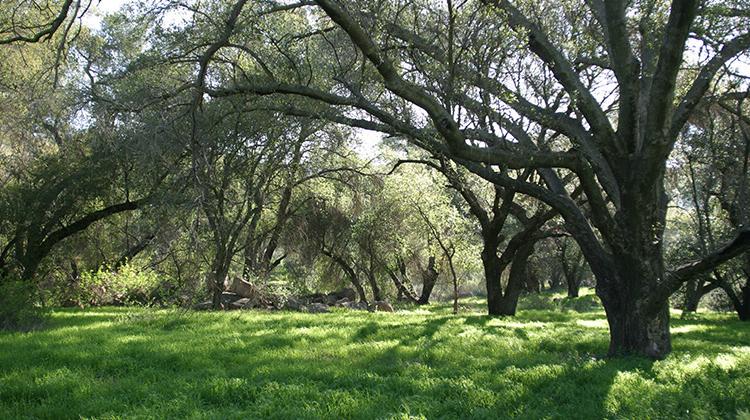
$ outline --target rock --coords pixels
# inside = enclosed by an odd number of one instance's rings
[[[310,303],[321,303],[323,304],[327,302],[327,295],[326,295],[322,293],[314,293],[303,297],[303,301]]]
[[[250,298],[241,298],[236,301],[232,302],[229,306],[234,309],[248,309],[253,307],[254,306]]]
[[[376,301],[371,305],[372,311],[389,312],[395,312],[393,306],[389,303],[385,301]]]
[[[229,286],[228,291],[236,294],[244,298],[254,298],[258,295],[258,291],[255,286],[250,283],[239,278],[235,278]]]
[[[289,297],[283,305],[282,309],[286,309],[293,310],[297,311],[301,309],[303,305],[301,301],[298,299],[294,297]]]
[[[333,295],[337,298],[335,299],[337,300],[348,299],[346,300],[352,301],[356,300],[357,296],[357,294],[355,290],[351,288],[347,287],[335,292],[333,292],[329,295]]]
[[[332,306],[336,304],[338,300],[335,294],[330,294],[326,296],[325,304]]]
[[[309,305],[307,305],[303,311],[310,313],[326,313],[330,312],[330,311],[327,305],[320,303],[312,303]]]
[[[195,310],[208,310],[212,308],[212,301],[206,301],[194,305],[193,308]]]
[[[368,310],[368,305],[364,302],[355,302],[348,301],[341,303],[341,307],[347,308],[351,310]]]
[[[233,303],[237,301],[243,297],[235,293],[229,292],[223,292],[221,296],[221,303],[224,308],[228,308]]]
[[[346,304],[351,303],[350,299],[344,298],[339,300],[334,304],[334,306],[339,307],[346,307]]]

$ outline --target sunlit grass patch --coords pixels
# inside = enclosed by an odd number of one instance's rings
[[[439,304],[432,308],[392,314],[342,311],[326,314],[251,312],[220,313],[124,308],[55,311],[48,329],[29,333],[0,333],[0,418],[133,418],[510,418],[732,418],[750,406],[750,327],[722,314],[699,314],[692,320],[674,320],[674,352],[665,361],[653,362],[637,358],[605,359],[608,342],[606,323],[602,311],[525,310],[515,318],[490,318],[478,310],[451,316],[449,304]]]

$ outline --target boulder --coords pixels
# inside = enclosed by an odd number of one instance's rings
[[[337,306],[343,307],[352,310],[364,310],[362,311],[368,310],[368,305],[364,302],[356,302],[346,301]]]
[[[231,303],[230,306],[231,309],[248,309],[254,307],[250,298],[242,298]]]
[[[282,309],[294,310],[295,311],[301,310],[301,308],[303,304],[298,298],[292,297],[290,297],[286,299],[286,300],[283,304]]]
[[[310,303],[320,303],[325,304],[327,301],[327,295],[322,293],[314,293],[303,297],[303,300]]]
[[[393,306],[389,303],[385,301],[376,301],[371,305],[372,311],[389,312],[395,312]]]
[[[309,305],[305,306],[303,310],[304,312],[313,313],[326,313],[330,312],[330,311],[327,305],[320,303],[312,303]]]
[[[325,304],[332,306],[336,304],[338,300],[338,299],[335,294],[330,294],[326,296]]]
[[[223,292],[221,296],[221,303],[224,308],[227,308],[231,306],[231,304],[237,301],[243,297],[238,294],[230,292]]]
[[[212,308],[212,301],[205,301],[194,305],[193,308],[195,310],[208,310]]]
[[[258,294],[258,290],[250,283],[239,278],[234,278],[229,286],[228,291],[236,294],[244,298],[255,298]]]
[[[347,287],[342,289],[338,291],[333,292],[329,295],[331,295],[335,296],[337,301],[338,300],[347,299],[347,300],[352,301],[356,300],[357,296],[357,294],[355,290],[351,288]]]

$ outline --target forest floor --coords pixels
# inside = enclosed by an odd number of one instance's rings
[[[415,418],[750,418],[750,324],[736,321],[732,314],[702,313],[683,320],[675,312],[672,325],[674,351],[666,360],[654,362],[637,358],[605,359],[608,336],[603,312],[572,301],[562,307],[549,296],[522,301],[526,308],[515,318],[495,319],[482,315],[481,300],[469,299],[458,316],[450,315],[450,304],[433,305],[429,310],[412,308],[391,314],[343,311],[326,314],[251,311],[219,313],[129,308],[104,308],[84,310],[55,310],[46,329],[29,333],[0,333],[0,418]]]

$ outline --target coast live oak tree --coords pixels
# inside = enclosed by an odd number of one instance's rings
[[[487,306],[489,315],[515,315],[519,298],[527,281],[526,274],[526,265],[537,241],[553,234],[553,229],[542,229],[557,213],[546,206],[537,206],[529,217],[529,209],[520,204],[518,199],[514,200],[516,192],[512,189],[490,184],[489,188],[480,180],[443,160],[401,160],[399,164],[408,162],[421,163],[441,173],[448,182],[448,186],[459,194],[477,224],[482,244],[481,257],[487,294]],[[525,181],[530,178],[533,171],[527,170],[517,176]],[[502,274],[511,266],[508,279],[503,285]],[[511,218],[521,227],[512,230]]]
[[[687,186],[681,188],[686,199],[693,225],[690,230],[693,234],[683,235],[688,242],[695,242],[685,248],[695,253],[703,253],[729,235],[747,228],[750,223],[749,189],[750,177],[750,121],[747,117],[747,93],[737,97],[718,97],[706,104],[691,120],[683,145],[680,149],[682,164],[679,168]],[[695,311],[702,296],[719,287],[725,294],[741,320],[750,320],[750,252],[734,261],[686,283],[685,298],[685,311]]]
[[[435,154],[444,155],[498,185],[541,200],[560,213],[597,279],[597,292],[605,308],[610,326],[610,354],[633,353],[660,359],[670,352],[668,297],[687,280],[732,258],[750,247],[750,231],[742,229],[729,244],[691,263],[667,270],[663,256],[663,236],[668,199],[664,191],[664,174],[667,160],[685,125],[715,80],[726,74],[727,66],[750,47],[747,8],[694,0],[628,2],[624,1],[550,2],[470,1],[440,5],[433,2],[399,2],[379,3],[320,0],[268,6],[270,11],[299,17],[278,39],[293,40],[298,56],[265,50],[247,56],[252,61],[230,86],[201,85],[205,92],[217,98],[237,94],[303,96],[329,105],[320,107],[293,105],[289,113],[304,111],[336,122],[402,136]],[[225,36],[211,46],[213,51],[248,40],[242,47],[253,53],[252,38],[232,37],[236,28],[228,25]],[[535,168],[544,178],[543,186],[511,176],[507,169]],[[561,179],[572,174],[586,197],[583,206],[573,199]],[[557,135],[537,142],[540,131],[550,130]],[[693,43],[702,46],[701,54],[685,54]],[[242,23],[267,15],[254,10]],[[291,66],[298,76],[284,78]]]

